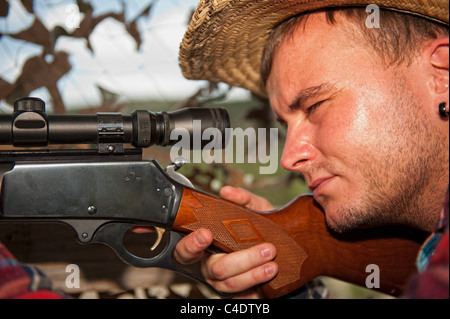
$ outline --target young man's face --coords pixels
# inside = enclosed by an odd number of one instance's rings
[[[342,19],[332,26],[326,22],[325,13],[313,13],[304,26],[297,28],[293,37],[285,41],[276,54],[267,84],[267,88],[273,110],[287,124],[288,132],[281,163],[285,169],[301,172],[319,204],[324,208],[329,226],[338,231],[382,224],[406,224],[418,227],[426,221],[422,219],[427,208],[424,199],[427,186],[440,160],[448,160],[448,155],[439,156],[445,141],[437,137],[422,111],[422,95],[412,87],[406,75],[415,69],[408,67],[388,67],[379,60],[365,42],[349,35],[345,28],[350,23]]]

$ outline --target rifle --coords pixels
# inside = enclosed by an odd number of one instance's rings
[[[13,114],[0,116],[0,144],[19,146],[44,146],[50,144],[90,143],[98,145],[97,149],[64,149],[60,150],[38,149],[0,151],[0,222],[59,222],[71,225],[80,244],[101,243],[110,246],[123,261],[136,267],[158,267],[173,270],[195,279],[212,288],[200,275],[176,262],[172,251],[184,235],[202,227],[211,229],[214,237],[213,248],[218,251],[231,252],[248,248],[263,242],[272,242],[277,248],[276,262],[279,266],[279,274],[273,279],[259,287],[264,298],[276,298],[292,292],[318,276],[325,275],[363,286],[368,275],[365,268],[372,263],[380,268],[380,291],[395,295],[401,294],[410,275],[415,272],[415,257],[426,234],[405,227],[383,227],[356,232],[344,236],[335,234],[327,228],[324,213],[310,195],[302,195],[278,210],[263,213],[254,211],[194,188],[187,178],[175,171],[183,164],[175,162],[163,169],[155,159],[148,160],[142,159],[142,148],[154,145],[171,145],[170,131],[182,127],[192,132],[194,119],[202,119],[202,130],[212,126],[222,132],[230,124],[226,110],[201,108],[166,112],[135,111],[130,115],[115,113],[98,113],[94,115],[47,115],[44,101],[33,97],[16,100]],[[163,231],[169,231],[166,246],[154,257],[142,258],[131,253],[124,247],[122,239],[129,229],[141,225],[152,225],[158,230],[157,246]],[[125,143],[135,147],[126,148]]]

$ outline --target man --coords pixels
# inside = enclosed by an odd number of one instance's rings
[[[180,64],[186,78],[221,81],[248,89],[258,95],[268,98],[275,113],[287,127],[287,138],[281,161],[282,168],[302,173],[316,200],[324,209],[328,226],[338,232],[350,232],[355,229],[387,225],[402,225],[429,232],[435,231],[436,224],[441,220],[440,233],[425,246],[435,252],[435,257],[424,256],[429,265],[410,285],[405,297],[448,297],[448,191],[446,209],[442,209],[449,178],[449,122],[448,118],[449,96],[449,75],[448,0],[427,2],[364,1],[360,0],[338,1],[237,1],[223,0],[219,1],[201,1],[195,13],[180,48]],[[205,249],[213,242],[210,230],[202,229],[188,235],[178,244],[175,254],[179,261],[186,264],[201,260],[204,277],[217,289],[226,292],[240,292],[243,297],[256,296],[251,288],[276,276],[279,266],[273,261],[277,248],[268,242],[237,253],[209,255]],[[266,211],[273,209],[269,202],[242,189],[224,187],[220,196],[256,210]]]

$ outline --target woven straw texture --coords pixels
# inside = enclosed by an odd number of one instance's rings
[[[224,82],[231,85],[245,88],[256,94],[264,97],[266,93],[260,82],[259,68],[264,45],[272,29],[283,21],[298,13],[320,9],[325,7],[348,6],[366,6],[370,4],[375,4],[382,8],[386,8],[426,17],[448,25],[449,19],[449,0],[443,0],[372,0],[368,1],[360,0],[251,0],[201,0],[194,14],[180,46],[180,66],[185,77],[189,79],[207,80],[215,82]]]

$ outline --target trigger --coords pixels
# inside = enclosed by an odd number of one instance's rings
[[[151,252],[152,251],[157,248],[161,241],[164,233],[165,231],[165,229],[157,227],[155,227],[157,234],[157,238],[155,242],[151,248]]]

